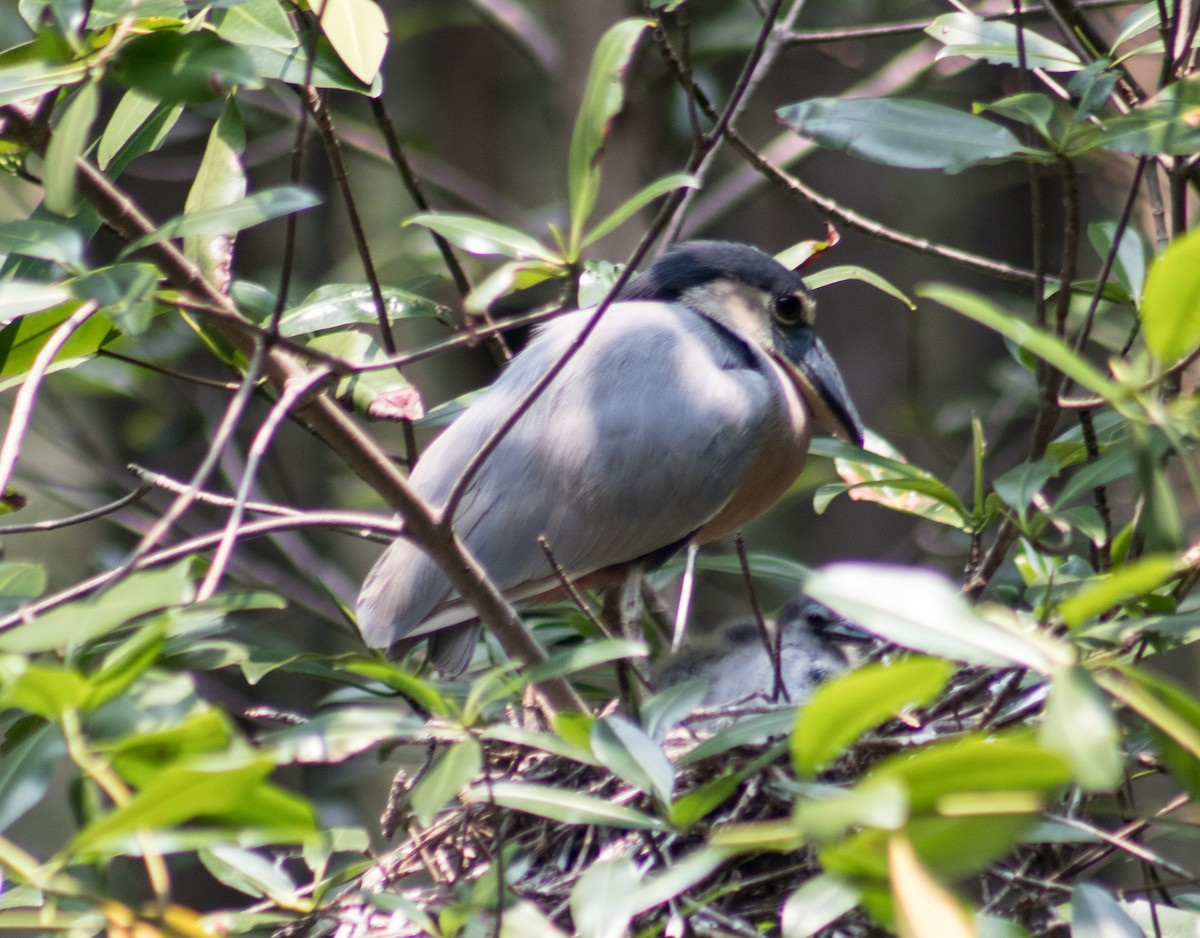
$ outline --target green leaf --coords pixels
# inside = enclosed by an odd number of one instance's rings
[[[368,284],[326,284],[312,292],[298,305],[285,313],[280,322],[280,334],[289,337],[311,334],[357,324],[376,325],[378,320],[373,294]],[[392,287],[381,287],[388,321],[420,317],[442,318],[446,313],[445,307],[427,298],[403,289]]]
[[[1135,228],[1127,225],[1122,233],[1121,241],[1112,268],[1112,274],[1131,296],[1139,297],[1143,290],[1146,271],[1145,257],[1142,242]],[[1088,238],[1102,262],[1109,254],[1117,226],[1115,222],[1097,222],[1088,225]]]
[[[621,938],[628,934],[628,925],[635,913],[631,902],[632,896],[640,881],[640,876],[634,862],[626,857],[595,860],[573,886],[570,897],[570,907],[576,935],[580,938]]]
[[[46,796],[51,778],[58,760],[65,754],[65,743],[57,728],[38,720],[37,727],[17,743],[10,745],[7,739],[0,762],[0,831],[7,829],[11,824],[23,817]]]
[[[158,229],[135,240],[122,251],[122,256],[126,256],[148,245],[172,238],[206,234],[220,234],[229,235],[275,218],[310,208],[320,203],[321,199],[314,193],[302,187],[288,185],[262,191],[225,206],[178,216],[162,224]]]
[[[514,228],[472,216],[438,213],[417,214],[406,220],[403,225],[417,224],[435,231],[451,243],[469,253],[477,255],[500,255],[518,259],[537,259],[552,264],[562,263],[559,258],[533,238]]]
[[[642,792],[652,795],[664,804],[671,804],[674,784],[673,767],[658,744],[639,727],[627,719],[618,715],[611,715],[594,721],[591,729],[590,748],[597,759],[613,773]]]
[[[361,706],[342,706],[319,714],[298,725],[286,727],[263,735],[259,740],[260,748],[271,753],[280,762],[297,762],[307,764],[336,764],[378,745],[388,745],[400,738],[425,735],[426,721],[403,710]]]
[[[821,873],[807,880],[787,898],[783,906],[781,917],[781,938],[808,938],[857,906],[861,896],[861,890],[847,879],[828,873]]]
[[[707,878],[729,859],[731,852],[709,846],[697,849],[680,858],[674,858],[666,871],[660,874],[648,877],[635,887],[630,901],[636,916],[666,903],[696,886]]]
[[[12,561],[0,564],[0,615],[8,614],[20,605],[41,595],[46,589],[46,570],[41,564],[29,562]]]
[[[149,782],[165,765],[201,755],[220,752],[228,746],[233,736],[233,728],[228,716],[213,708],[206,708],[191,714],[176,724],[121,736],[98,747],[110,758],[115,769],[131,784],[140,787]]]
[[[937,58],[961,55],[995,64],[1019,65],[1021,61],[1018,52],[1018,29],[1014,23],[990,20],[968,13],[952,13],[939,16],[925,29],[926,33],[947,47],[938,53]],[[1053,72],[1077,71],[1084,65],[1072,51],[1026,28],[1023,37],[1026,67]]]
[[[1010,96],[984,106],[986,110],[1015,121],[1029,125],[1039,132],[1045,138],[1051,137],[1049,124],[1053,115],[1054,105],[1050,98],[1042,93],[1028,92]]]
[[[0,706],[16,708],[50,720],[59,718],[65,711],[78,709],[85,704],[93,689],[85,676],[75,669],[56,664],[30,664],[23,658],[10,656],[0,659]]]
[[[577,253],[584,227],[595,206],[599,189],[602,152],[613,120],[623,107],[624,99],[623,78],[639,39],[652,21],[644,19],[626,19],[615,24],[601,38],[594,53],[587,81],[571,139],[568,167],[570,218],[570,232],[568,242],[572,256]]]
[[[37,356],[58,327],[74,313],[78,307],[68,302],[55,308],[22,316],[0,329],[0,376],[21,380],[15,376],[24,376],[33,364]],[[98,349],[116,340],[120,336],[111,321],[100,314],[94,314],[72,333],[55,358],[53,368],[67,367],[73,360],[93,355]],[[0,387],[8,386],[0,382]]]
[[[0,106],[32,101],[42,98],[47,94],[83,81],[88,76],[87,65],[83,62],[63,64],[32,61],[5,63],[0,69]],[[30,43],[26,48],[34,46]]]
[[[0,281],[0,319],[9,320],[47,309],[47,315],[58,317],[55,326],[70,315],[73,309],[61,315],[56,311],[51,311],[51,307],[66,303],[71,297],[70,290],[60,284],[50,284],[21,280]],[[12,327],[11,322],[4,331]],[[28,360],[31,365],[33,356]]]
[[[854,156],[891,166],[913,169],[937,169],[954,173],[976,163],[1030,153],[1007,128],[977,116],[924,101],[883,98],[815,98],[778,109],[779,119],[797,133],[827,148],[844,150]]]
[[[139,335],[146,330],[154,316],[166,307],[157,303],[155,294],[161,279],[161,272],[152,264],[137,262],[127,262],[97,269],[68,283],[72,293],[77,300],[89,299],[99,303],[106,316],[116,321],[121,331],[127,335]]]
[[[203,29],[187,33],[176,30],[157,30],[128,41],[122,47],[115,61],[115,72],[124,85],[145,95],[167,103],[196,103],[224,96],[234,87],[258,88],[262,84],[253,62],[239,46],[225,41],[212,32]]]
[[[49,220],[20,219],[0,223],[0,254],[16,254],[50,261],[66,268],[75,269],[82,265],[84,242],[82,235],[75,228]],[[1,289],[11,285],[11,281],[0,284]]]
[[[684,753],[677,761],[682,765],[699,762],[741,746],[759,745],[769,738],[789,734],[794,727],[796,707],[787,707],[776,711],[744,717]]]
[[[212,756],[166,767],[147,783],[127,804],[101,816],[83,829],[68,848],[67,856],[95,855],[118,844],[136,831],[167,829],[194,819],[261,830],[280,840],[292,840],[316,832],[315,818],[309,806],[269,784],[266,779],[274,767],[270,760],[248,754],[232,756]]]
[[[605,826],[625,830],[664,830],[666,826],[662,821],[631,808],[611,803],[607,800],[578,792],[539,784],[501,781],[486,785],[477,785],[468,790],[469,801],[476,803],[490,803],[568,824]]]
[[[804,280],[809,289],[816,290],[835,283],[850,281],[862,282],[896,299],[911,310],[916,310],[916,304],[902,291],[887,280],[875,272],[856,265],[844,265],[830,267],[804,275]]]
[[[661,196],[680,188],[694,189],[699,187],[699,180],[694,176],[683,173],[677,173],[662,178],[646,186],[623,203],[587,234],[580,247],[585,247],[600,239],[615,230],[642,208]]]
[[[183,104],[167,104],[150,95],[131,89],[121,99],[105,127],[97,148],[97,161],[100,168],[115,177],[129,163],[138,156],[157,150],[162,144],[182,113]]]
[[[290,48],[250,44],[241,47],[257,73],[263,78],[296,85],[308,83],[317,88],[332,88],[376,96],[382,89],[381,77],[377,75],[371,83],[362,83],[343,63],[327,40],[322,36],[317,40],[310,67],[309,42]]]
[[[184,217],[195,217],[209,211],[225,208],[245,199],[247,183],[242,161],[246,141],[243,123],[235,101],[231,98],[211,130],[202,160],[185,202]],[[185,236],[183,243],[184,254],[211,281],[223,288],[228,284],[233,254],[233,244],[230,231],[210,230]]]
[[[996,478],[993,483],[993,488],[997,496],[1024,518],[1028,507],[1050,479],[1056,477],[1059,472],[1059,466],[1056,460],[1048,456],[1035,462],[1019,464]]]
[[[953,673],[953,666],[947,662],[928,658],[912,658],[887,664],[872,664],[861,667],[820,685],[806,705],[800,708],[792,737],[792,758],[797,774],[803,776],[813,775],[825,768],[863,733],[908,708],[925,706],[940,693]]]
[[[982,295],[941,284],[924,284],[917,289],[917,294],[940,303],[996,332],[1045,361],[1082,386],[1112,402],[1122,400],[1125,392],[1112,382],[1087,360],[1076,354],[1061,340],[1004,311],[996,304]]]
[[[299,902],[296,885],[282,868],[261,855],[229,844],[215,844],[210,848],[200,851],[198,855],[205,868],[220,882],[233,889],[256,898],[267,898],[286,908],[295,908]]]
[[[239,45],[262,46],[285,50],[297,48],[300,41],[282,5],[276,0],[241,0],[237,4],[215,11],[216,33],[224,40]]]
[[[45,154],[44,186],[46,208],[62,217],[74,215],[78,206],[76,191],[76,162],[84,153],[92,125],[97,115],[99,103],[99,88],[95,82],[87,82],[78,92],[67,107],[62,119],[55,128]]]
[[[1123,777],[1123,762],[1120,747],[1120,735],[1112,709],[1110,698],[1103,694],[1085,670],[1077,666],[1063,669],[1055,673],[1039,732],[1039,743],[1064,757],[1070,764],[1076,784],[1085,791],[1111,791],[1119,785]]]
[[[360,372],[340,380],[336,391],[338,398],[349,398],[357,411],[372,419],[403,420],[420,420],[425,414],[420,394],[394,367]],[[326,332],[311,338],[305,343],[310,347],[335,356],[354,365],[369,365],[389,357],[371,335],[355,330],[346,330],[335,332]]]
[[[1200,146],[1200,130],[1195,123],[1195,102],[1177,100],[1161,96],[1157,99],[1136,108],[1127,114],[1109,118],[1102,122],[1102,133],[1097,142],[1106,149],[1140,156],[1185,155],[1194,153]]]
[[[1148,555],[1137,559],[1109,574],[1101,575],[1090,581],[1080,590],[1059,604],[1059,614],[1068,628],[1075,629],[1119,605],[1147,594],[1161,586],[1182,570],[1180,559],[1174,556]]]
[[[940,573],[920,568],[862,563],[833,563],[814,572],[805,583],[805,592],[862,627],[901,645],[936,656],[989,666],[1021,666],[1048,674],[1059,661],[1072,662],[1074,654],[1070,647],[1047,635],[1019,633],[983,619],[967,603],[958,588]]]
[[[322,31],[349,70],[363,83],[370,85],[377,75],[388,46],[388,27],[386,17],[378,5],[370,0],[312,0],[312,10],[317,17]]]
[[[1195,229],[1171,241],[1165,250],[1152,264],[1147,278],[1140,311],[1145,341],[1150,350],[1164,363],[1172,363],[1190,353],[1200,344],[1200,316],[1195,315],[1200,306],[1200,229]]]
[[[1071,780],[1071,770],[1065,758],[1019,736],[1000,738],[969,736],[930,744],[912,753],[902,752],[885,759],[871,771],[865,784],[888,780],[901,782],[907,787],[911,811],[915,814],[961,810],[951,796],[961,794],[1043,792],[1057,788]]]
[[[510,261],[495,269],[473,287],[463,304],[467,312],[479,314],[487,311],[499,299],[517,290],[523,290],[553,278],[564,276],[565,270],[561,266],[540,261]]]
[[[387,687],[413,700],[425,711],[443,717],[448,717],[451,712],[450,705],[434,686],[379,656],[370,658],[362,657],[354,657],[341,661],[340,665],[342,670],[378,681]]]
[[[450,747],[438,760],[410,793],[409,802],[420,824],[426,827],[430,825],[439,811],[480,773],[483,762],[481,745],[473,736],[467,736]]]
[[[77,647],[111,632],[133,619],[154,611],[187,603],[194,592],[189,560],[185,560],[172,567],[134,573],[99,594],[32,616],[20,625],[0,634],[0,652],[29,654]]]
[[[1164,757],[1171,772],[1193,791],[1200,790],[1200,704],[1191,693],[1159,675],[1153,675],[1140,668],[1094,670],[1092,677],[1103,689],[1148,721],[1161,735],[1161,741],[1166,744]]]
[[[668,818],[672,826],[686,832],[723,804],[737,792],[741,781],[738,775],[730,771],[725,774],[709,780],[675,800],[669,807]]]
[[[1126,913],[1112,895],[1102,887],[1091,883],[1078,883],[1072,888],[1071,901],[1071,938],[1145,938],[1143,931]]]

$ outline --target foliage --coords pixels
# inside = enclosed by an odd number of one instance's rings
[[[0,14],[11,47],[0,53],[0,381],[10,401],[0,460],[6,558],[0,564],[0,929],[79,935],[329,934],[350,919],[403,934],[658,934],[685,917],[702,933],[860,934],[870,927],[912,936],[1163,933],[1197,928],[1192,800],[1200,791],[1200,707],[1188,645],[1198,636],[1194,360],[1200,347],[1200,234],[1190,225],[1200,148],[1194,63],[1199,9],[1177,2],[1084,9],[1074,2],[989,17],[912,5],[914,22],[889,25],[895,4],[657,2],[623,21],[599,3],[587,15],[590,63],[563,59],[582,22],[535,1],[425,4],[25,0]],[[478,372],[509,354],[503,333],[606,298],[660,239],[697,234],[777,243],[793,266],[872,247],[871,260],[813,271],[822,298],[857,297],[874,327],[833,327],[880,374],[905,339],[926,358],[963,359],[940,406],[853,372],[848,383],[872,402],[868,448],[817,439],[802,488],[815,510],[861,528],[852,546],[752,553],[746,579],[775,600],[807,572],[805,590],[877,637],[872,661],[824,684],[808,702],[725,714],[717,732],[694,738],[696,688],[628,689],[643,642],[601,639],[588,615],[564,605],[525,616],[549,659],[524,673],[489,644],[471,681],[447,682],[360,649],[349,606],[368,556],[401,528],[377,509],[386,501],[463,586],[504,643],[503,601],[446,546],[444,522],[410,494],[393,462],[469,402]],[[371,769],[390,777],[404,756],[384,827],[405,834],[395,854],[380,856],[379,790],[353,787]],[[496,126],[460,126],[457,89],[496,95]],[[899,225],[848,208],[879,188],[909,213]],[[796,203],[832,224],[825,241],[797,242]],[[461,160],[483,153],[475,178],[438,157],[449,125]],[[700,560],[713,577],[743,572],[729,554]],[[838,59],[869,62],[876,74],[860,86]],[[1015,244],[991,236],[1021,204]],[[400,875],[423,869],[438,882],[414,892]],[[560,706],[577,691],[594,713]],[[525,707],[532,684],[552,706]],[[439,85],[443,58],[460,84]]]

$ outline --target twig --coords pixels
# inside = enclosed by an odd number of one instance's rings
[[[61,529],[109,515],[145,497],[153,489],[149,483],[143,483],[131,492],[112,502],[65,518],[22,524],[0,526],[0,536],[50,531]]]
[[[189,488],[186,484],[165,475],[131,463],[126,467],[146,485],[181,494]],[[294,517],[303,516],[303,512],[289,507],[259,502],[245,502],[246,510],[279,516]],[[195,501],[220,507],[232,507],[237,503],[235,498],[204,491],[198,491],[195,496]]]
[[[185,373],[101,347],[96,353],[98,357],[105,357],[128,364],[135,367],[200,386],[227,391],[236,391],[240,386],[238,382],[222,381]]]
[[[777,622],[773,639],[759,603],[743,535],[739,531],[735,537],[735,549],[741,566],[749,603],[765,649],[771,659],[774,678],[772,700],[776,701],[781,698],[786,702],[790,702],[790,696],[785,688],[782,672],[782,632]]]
[[[245,510],[250,488],[260,463],[282,422],[287,418],[298,401],[311,392],[330,376],[328,371],[314,370],[302,381],[295,381],[287,385],[256,435],[249,451],[233,508],[227,521],[221,541],[196,596],[196,601],[205,601],[213,595],[223,574],[234,545],[237,530]]]
[[[544,535],[539,535],[537,539],[539,545],[545,554],[553,572],[569,598],[604,638],[611,639],[615,637],[608,628],[596,615],[559,563],[554,555],[547,539]]]

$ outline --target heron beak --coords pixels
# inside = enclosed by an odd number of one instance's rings
[[[777,350],[775,357],[792,376],[813,413],[818,427],[828,433],[861,446],[863,442],[864,429],[849,395],[839,370],[823,344],[809,328],[794,329],[786,334],[776,333]]]

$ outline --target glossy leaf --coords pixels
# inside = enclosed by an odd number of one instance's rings
[[[861,895],[860,890],[848,880],[829,873],[822,873],[808,879],[788,897],[782,908],[780,925],[782,938],[809,938],[857,906]]]
[[[629,923],[635,913],[631,900],[640,878],[636,865],[626,856],[593,861],[573,886],[570,897],[570,907],[576,935],[580,938],[623,938],[627,933]]]
[[[0,281],[0,319],[9,320],[56,307],[72,298],[69,289],[59,284],[50,284],[21,280]],[[47,312],[47,317],[56,317],[55,326],[70,314],[62,315],[56,312]],[[3,354],[3,333],[12,327],[11,322],[0,334],[0,354]],[[30,356],[30,365],[34,356]]]
[[[986,297],[959,288],[936,284],[927,284],[916,289],[918,295],[934,300],[991,329],[1050,364],[1084,387],[1110,401],[1119,400],[1124,393],[1087,360],[1076,354],[1061,340],[1006,312]]]
[[[781,108],[777,112],[780,120],[797,133],[827,148],[843,150],[854,156],[886,165],[911,169],[936,169],[954,173],[974,164],[1029,152],[1007,128],[986,119],[957,110],[923,101],[886,98],[815,98]]]
[[[887,664],[870,664],[846,673],[820,685],[806,705],[800,708],[792,736],[792,759],[797,773],[802,776],[815,774],[825,768],[864,732],[909,708],[924,706],[939,694],[953,673],[953,667],[948,662],[925,658],[912,658]]]
[[[646,186],[623,203],[589,231],[580,247],[585,247],[602,238],[618,228],[637,212],[658,198],[680,188],[693,189],[698,188],[699,182],[693,175],[677,173],[662,178]]]
[[[483,764],[482,749],[475,737],[467,736],[450,747],[437,761],[410,793],[409,802],[420,824],[427,827],[441,809],[479,774]]]
[[[98,144],[96,156],[99,167],[115,176],[136,157],[158,149],[183,112],[183,104],[168,104],[151,95],[130,89],[121,99],[108,122]]]
[[[1171,363],[1188,354],[1200,344],[1200,318],[1195,314],[1200,305],[1200,229],[1196,229],[1173,240],[1151,266],[1142,299],[1140,314],[1146,344],[1163,363]]]
[[[1123,910],[1111,894],[1101,887],[1090,883],[1079,883],[1073,887],[1071,895],[1071,938],[1146,938],[1138,926]]]
[[[336,392],[338,397],[350,399],[357,411],[373,419],[398,420],[420,420],[424,415],[424,406],[419,392],[394,368],[363,371],[339,380]],[[353,365],[369,365],[386,359],[387,355],[372,336],[355,329],[318,334],[307,342],[308,346],[339,358]]]
[[[861,563],[837,563],[817,570],[805,583],[805,592],[862,627],[900,645],[937,656],[988,666],[1018,665],[1048,674],[1056,660],[1073,658],[1069,649],[1051,638],[1009,630],[982,618],[967,603],[958,588],[942,575],[926,569]]]
[[[313,87],[338,89],[376,96],[382,89],[382,79],[378,74],[370,84],[360,81],[341,60],[325,37],[321,35],[315,44],[315,55],[310,56],[310,43],[306,42],[294,48],[289,48],[272,45],[247,44],[240,47],[260,77],[302,86],[308,81]]]
[[[388,46],[389,31],[385,14],[373,0],[313,0],[311,5],[322,31],[347,67],[364,84],[370,85],[377,75]]]
[[[242,0],[238,3],[217,11],[216,25],[217,35],[233,44],[261,46],[282,49],[295,49],[299,44],[300,40],[281,4],[276,0]]]
[[[272,761],[252,756],[213,756],[200,760],[166,767],[143,787],[127,804],[99,817],[81,831],[69,848],[68,856],[93,855],[137,831],[171,827],[193,819],[258,828],[281,841],[292,840],[316,832],[315,818],[309,806],[265,782],[273,767]]]
[[[58,760],[65,754],[65,742],[56,727],[37,720],[34,728],[18,742],[11,744],[6,739],[0,766],[0,832],[22,817],[45,797]],[[10,727],[9,735],[15,735]]]
[[[1059,604],[1059,613],[1065,623],[1073,629],[1127,601],[1140,597],[1161,586],[1181,570],[1180,560],[1174,556],[1147,555],[1123,566],[1111,573],[1097,577]]]
[[[92,686],[85,676],[76,669],[53,663],[39,664],[28,663],[24,658],[9,656],[0,659],[0,706],[14,708],[50,720],[56,719],[69,710],[77,710],[86,704],[92,692]]]
[[[0,254],[19,254],[27,257],[43,259],[67,268],[75,268],[81,265],[84,251],[84,239],[78,231],[67,225],[48,220],[20,219],[7,221],[0,225]],[[8,281],[1,286],[8,287],[12,281]]]
[[[612,122],[623,107],[624,99],[623,78],[639,39],[651,22],[644,19],[626,19],[615,24],[601,37],[594,54],[571,140],[568,162],[568,175],[570,218],[569,244],[573,252],[581,242],[583,229],[594,208],[599,190],[602,153]]]
[[[489,786],[481,785],[474,786],[468,791],[469,801],[476,803],[491,803],[568,824],[597,825],[626,830],[661,830],[665,828],[664,822],[634,809],[611,803],[606,800],[578,792],[545,785],[502,781],[493,783]]]
[[[830,267],[804,275],[804,280],[809,289],[816,290],[836,283],[855,281],[864,283],[875,288],[886,295],[894,298],[911,310],[916,310],[916,305],[903,291],[875,272],[856,265],[842,265]]]
[[[674,770],[659,745],[638,726],[620,715],[611,715],[594,721],[591,729],[590,748],[598,760],[611,771],[629,784],[667,804],[671,802],[674,784]]]
[[[1045,138],[1051,137],[1050,123],[1054,110],[1053,101],[1044,93],[1028,92],[1006,97],[987,105],[983,108],[990,112],[1028,125],[1036,130]]]
[[[166,222],[154,231],[137,239],[127,246],[122,253],[126,256],[150,244],[177,237],[219,234],[228,235],[273,219],[307,209],[319,204],[321,200],[315,193],[298,186],[282,186],[255,193],[228,205],[179,216]]]
[[[1039,741],[1047,748],[1066,758],[1070,764],[1076,784],[1085,791],[1111,791],[1119,785],[1123,777],[1123,762],[1120,747],[1120,735],[1109,698],[1101,692],[1086,671],[1077,666],[1063,669],[1054,675],[1050,695],[1046,705],[1039,733]]]
[[[378,321],[374,298],[368,284],[326,284],[313,291],[302,302],[285,313],[280,322],[280,334],[290,337],[310,334],[357,324],[376,325]],[[389,321],[418,317],[431,317],[440,318],[446,315],[447,309],[434,301],[404,289],[384,286],[381,290]]]
[[[950,56],[966,56],[994,64],[1019,65],[1022,61],[1019,55],[1018,30],[1014,23],[990,20],[968,13],[952,13],[939,16],[925,29],[926,33],[946,47],[937,54],[939,59]],[[1027,68],[1056,72],[1079,70],[1084,65],[1072,51],[1026,28],[1020,41],[1024,48],[1024,63]]]
[[[479,255],[499,255],[520,259],[536,259],[551,263],[557,263],[556,255],[542,246],[539,242],[520,231],[505,225],[472,216],[438,213],[417,214],[405,221],[404,225],[417,224],[435,231],[456,246],[469,253]]]
[[[68,105],[50,140],[45,156],[44,186],[46,208],[61,216],[70,216],[76,213],[78,205],[76,190],[76,164],[87,146],[92,125],[97,115],[99,104],[99,88],[95,82],[88,82],[81,88]]]
[[[262,85],[253,62],[240,47],[221,39],[213,32],[202,30],[186,33],[176,30],[158,30],[134,38],[123,45],[116,59],[115,72],[125,86],[167,103],[195,103],[221,97],[235,86],[254,88]]]

